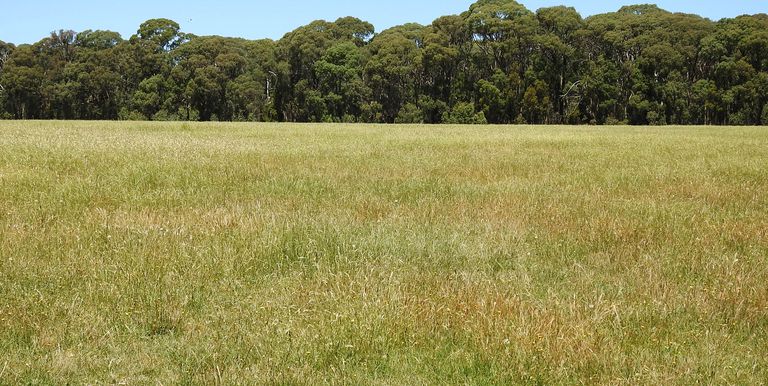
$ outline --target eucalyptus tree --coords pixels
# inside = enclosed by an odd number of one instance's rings
[[[439,17],[429,25],[407,24],[376,33],[371,23],[348,16],[332,22],[319,20],[293,30],[277,41],[191,35],[182,31],[180,24],[168,19],[147,19],[128,40],[113,31],[88,30],[77,32],[64,29],[54,31],[35,44],[17,46],[0,41],[0,117],[9,118],[302,121],[521,123],[738,124],[766,124],[768,111],[768,14],[747,15],[715,22],[695,15],[668,12],[653,5],[634,5],[584,19],[572,8],[560,6],[529,10],[515,0],[478,0],[462,14]]]
[[[15,48],[4,64],[0,82],[3,86],[3,91],[7,113],[14,119],[35,119],[44,118],[43,100],[45,96],[43,88],[45,83],[45,74],[38,62],[37,52],[32,45],[22,45]]]

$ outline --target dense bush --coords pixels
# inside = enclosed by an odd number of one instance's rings
[[[650,5],[626,6],[615,12],[583,18],[571,7],[548,7],[533,12],[512,0],[479,0],[462,14],[438,18],[431,25],[405,24],[375,34],[372,24],[349,17],[330,22],[320,20],[294,30],[277,41],[186,35],[175,21],[163,19],[148,20],[126,41],[113,31],[57,31],[35,44],[15,46],[0,41],[0,117],[47,119],[112,119],[366,122],[606,124],[766,124],[768,95],[768,14],[759,14],[714,22],[695,15],[671,13]]]

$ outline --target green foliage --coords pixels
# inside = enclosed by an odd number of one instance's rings
[[[175,113],[171,113],[163,109],[161,109],[156,113],[152,116],[152,120],[155,121],[178,121],[183,120],[179,115]]]
[[[414,104],[408,103],[402,107],[397,116],[394,123],[404,124],[413,123],[424,123],[424,115],[420,108]]]
[[[142,112],[143,115],[149,117],[154,116],[162,107],[164,88],[164,78],[159,75],[155,75],[155,76],[145,79],[139,84],[138,89],[134,94],[132,100],[133,107],[138,111]]]
[[[151,19],[141,24],[136,36],[141,40],[151,42],[160,50],[169,51],[179,46],[184,40],[184,35],[180,33],[180,25],[174,21],[167,19]]]
[[[768,92],[768,19],[763,15],[746,15],[716,22],[694,15],[668,12],[653,5],[635,5],[583,19],[574,8],[562,6],[540,8],[534,13],[515,0],[479,0],[459,15],[443,16],[426,26],[410,23],[376,33],[372,24],[350,16],[333,21],[317,20],[291,31],[278,41],[199,36],[183,32],[177,21],[155,18],[142,23],[135,34],[125,41],[117,32],[97,30],[74,31],[58,30],[33,45],[16,46],[0,41],[0,112],[18,119],[122,119],[135,112],[152,119],[317,122],[411,122],[441,123],[446,118],[463,121],[481,121],[478,112],[490,123],[570,124],[626,122],[630,124],[760,124]],[[457,117],[452,107],[474,105],[472,117]]]
[[[419,96],[418,106],[422,112],[422,117],[425,123],[441,123],[443,115],[448,109],[447,105],[443,100],[435,99],[425,95]]]
[[[120,110],[118,116],[118,120],[125,121],[146,121],[147,117],[140,112],[135,110],[131,110],[124,108]]]
[[[449,111],[443,114],[443,123],[450,124],[487,124],[486,118],[483,112],[475,112],[475,108],[472,103],[462,102],[457,104]]]
[[[528,87],[523,95],[522,106],[522,113],[525,117],[527,122],[537,124],[542,123],[546,123],[548,115],[552,108],[552,104],[548,94],[548,86],[542,81],[537,81]]]
[[[483,114],[493,122],[503,122],[503,118],[505,113],[505,108],[506,102],[502,91],[494,84],[485,80],[480,80],[478,83],[478,103]]]
[[[318,81],[318,91],[325,95],[327,109],[333,117],[338,119],[347,115],[360,115],[361,107],[370,92],[362,79],[363,67],[363,54],[353,42],[343,42],[330,47],[315,65],[315,75]]]
[[[97,31],[87,30],[76,34],[75,44],[79,47],[95,50],[106,50],[114,47],[123,41],[119,33],[111,31],[95,30]]]
[[[768,126],[768,103],[766,103],[762,110],[761,120],[763,125]]]
[[[666,119],[664,115],[663,114],[656,111],[649,111],[647,114],[647,120],[648,124],[656,126],[663,125],[667,124],[666,123]]]
[[[403,105],[408,102],[416,102],[414,84],[412,80],[419,76],[421,61],[421,54],[418,46],[419,36],[423,27],[419,25],[409,24],[384,31],[373,40],[369,46],[371,56],[366,66],[365,70],[371,88],[374,101],[381,105],[383,117],[386,122],[393,122]]]
[[[383,117],[383,106],[379,103],[374,101],[364,104],[361,108],[361,121],[365,122],[374,123],[382,123],[384,118]]]
[[[608,126],[617,126],[626,125],[627,123],[628,122],[620,121],[614,117],[610,116],[606,119],[606,120],[604,124]]]

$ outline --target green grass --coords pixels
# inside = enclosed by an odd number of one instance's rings
[[[762,384],[768,379],[768,131],[764,128],[515,127],[36,122],[0,122],[0,384],[174,383],[516,384]]]

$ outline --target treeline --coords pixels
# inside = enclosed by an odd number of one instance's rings
[[[583,19],[572,7],[551,7],[532,12],[513,0],[480,0],[460,15],[442,16],[429,25],[407,24],[376,33],[371,24],[349,16],[332,22],[316,21],[288,33],[278,41],[199,36],[182,32],[177,23],[166,19],[148,20],[127,41],[112,31],[57,31],[35,44],[15,46],[0,41],[0,117],[8,119],[209,120],[314,122],[612,124],[768,124],[768,14],[746,16],[714,22],[695,15],[668,12],[651,5],[638,5]]]

